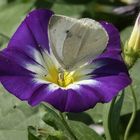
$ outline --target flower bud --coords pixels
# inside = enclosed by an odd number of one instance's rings
[[[136,52],[140,51],[140,12],[138,16],[138,17],[134,26],[134,28],[130,37],[129,41],[128,42],[128,46],[134,50],[132,51],[136,51]]]
[[[140,57],[140,12],[137,18],[132,32],[129,40],[127,41],[126,41],[124,50],[125,60],[129,67],[133,66],[135,62],[137,59],[138,58]]]

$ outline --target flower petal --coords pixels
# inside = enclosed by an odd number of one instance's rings
[[[119,92],[121,90],[131,83],[131,80],[125,75],[119,75],[115,76],[110,76],[106,77],[96,78],[93,80],[79,82],[79,86],[73,86],[73,88],[72,89],[68,89],[68,96],[66,104],[65,109],[64,111],[69,112],[79,112],[84,111],[90,108],[93,108],[98,102],[102,102],[103,103],[108,102],[114,98]]]
[[[99,97],[97,96],[96,95],[96,91],[92,90],[94,89],[85,88],[84,86],[80,86],[79,89],[75,90],[73,89],[69,89],[68,92],[68,97],[67,102],[65,107],[65,111],[68,112],[81,112],[86,110],[92,107],[99,101]]]
[[[52,86],[54,84],[47,85],[42,86],[35,91],[32,95],[32,96],[28,102],[33,106],[38,104],[42,101],[48,102],[56,108],[63,112],[79,112],[84,111],[95,106],[98,102],[102,102],[103,103],[108,102],[116,96],[119,92],[121,90],[131,83],[131,81],[129,77],[125,74],[120,74],[118,75],[114,75],[102,77],[98,77],[93,79],[88,80],[84,80],[71,85],[66,89],[63,89],[57,86]],[[51,89],[50,86],[51,85]]]
[[[100,77],[112,75],[120,75],[118,74],[123,73],[127,75],[128,77],[128,72],[127,68],[124,63],[124,62],[119,60],[107,58],[107,57],[105,58],[100,58],[96,59],[93,63],[93,65],[97,65],[97,67],[92,73],[93,77]]]
[[[121,47],[120,38],[119,32],[115,26],[107,22],[103,21],[101,21],[100,24],[104,27],[108,34],[109,38],[109,39],[106,50],[105,49],[104,53],[101,54],[100,57],[109,57],[115,59],[119,59],[120,61],[121,57],[121,54],[120,56],[121,51]]]
[[[40,47],[47,49],[49,51],[48,33],[48,24],[50,19],[53,14],[53,12],[48,10],[35,10],[29,14],[21,24],[11,39],[9,44],[8,47],[20,48],[21,50],[26,49],[26,46],[31,46],[40,49]]]
[[[44,62],[43,57],[40,52],[41,51],[39,51],[36,49],[30,46],[27,46],[26,49],[22,50],[21,50],[17,48],[7,48],[2,51],[1,54],[15,63],[20,66],[24,68],[25,69],[29,70],[29,71],[37,73],[35,72],[37,72],[36,69],[32,68],[32,69],[28,67],[31,66],[36,66],[36,68],[41,69],[43,69]]]
[[[119,92],[131,83],[131,79],[127,76],[129,75],[124,74],[121,74],[117,75],[110,76],[95,78],[94,80],[98,81],[100,83],[96,88],[96,89],[101,96],[100,102],[108,102],[114,98]]]
[[[29,104],[33,106],[38,104],[42,101],[44,101],[50,103],[52,105],[56,108],[63,112],[64,110],[65,112],[65,106],[67,99],[68,93],[67,95],[67,90],[63,89],[61,89],[61,88],[54,84],[50,84],[47,86],[45,85],[41,87],[36,91],[34,92],[32,96],[28,102],[29,102]]]
[[[5,77],[0,77],[0,80],[3,85],[7,90],[18,98],[22,100],[29,100],[29,99],[32,95],[34,91],[38,89],[41,85],[42,84],[37,83],[33,78],[25,76],[3,76]]]
[[[5,57],[1,52],[0,54],[0,76],[4,77],[5,76],[17,76],[15,75],[22,76],[32,76],[30,75],[34,73],[32,73],[18,65],[9,58]]]

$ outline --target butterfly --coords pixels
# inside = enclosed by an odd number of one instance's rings
[[[86,18],[78,19],[76,19],[64,16],[57,15],[53,15],[49,23],[49,33],[50,45],[53,53],[55,57],[63,68],[68,71],[70,71],[94,59],[95,58],[104,51],[107,45],[108,41],[109,38],[107,33],[100,23],[94,20]]]

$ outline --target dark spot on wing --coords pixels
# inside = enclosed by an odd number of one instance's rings
[[[54,29],[53,32],[54,34],[56,31],[56,29]]]
[[[71,38],[72,37],[72,33],[68,30],[66,32],[67,35],[66,38]]]
[[[69,30],[66,30],[67,35],[69,32]]]

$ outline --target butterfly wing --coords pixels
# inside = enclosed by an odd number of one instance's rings
[[[51,42],[51,46],[53,53],[57,59],[64,69],[69,70],[71,70],[93,59],[103,52],[106,47],[108,40],[108,36],[106,32],[102,26],[97,22],[93,20],[87,18],[76,20],[77,19],[61,16],[54,16],[49,25],[49,33]]]

